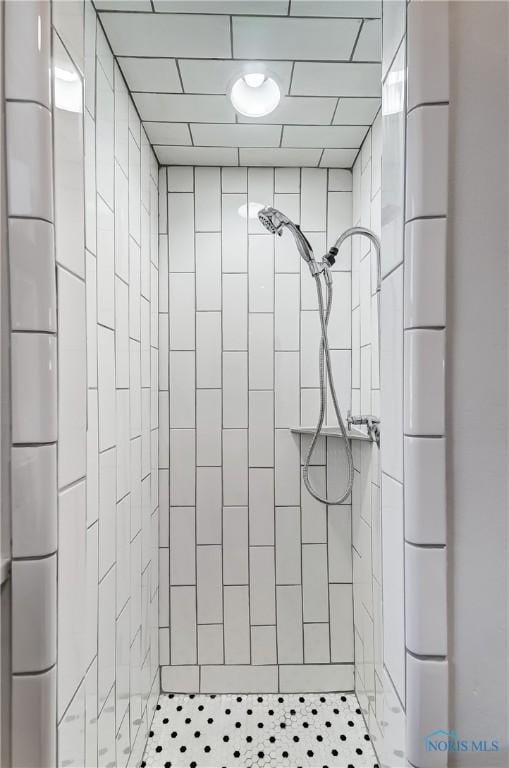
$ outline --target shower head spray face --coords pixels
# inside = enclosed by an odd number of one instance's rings
[[[274,234],[282,235],[282,230],[283,226],[290,224],[290,220],[286,216],[276,209],[269,206],[267,206],[258,212],[258,217],[263,226],[270,232]]]

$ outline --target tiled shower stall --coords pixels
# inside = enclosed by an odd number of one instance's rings
[[[170,694],[292,694],[354,691],[379,760],[385,766],[437,766],[423,750],[423,732],[448,725],[445,438],[445,301],[448,199],[448,3],[383,2],[382,103],[351,168],[160,166],[92,2],[34,2],[4,3],[6,173],[10,295],[12,574],[11,750],[15,768],[140,765],[160,691]],[[382,442],[353,441],[354,481],[352,496],[340,505],[315,503],[303,486],[301,472],[310,438],[291,429],[314,426],[318,407],[318,320],[313,282],[288,233],[276,238],[238,210],[249,203],[275,204],[299,223],[319,257],[352,224],[371,228],[382,240],[381,293],[377,293],[377,262],[368,240],[357,237],[343,245],[333,269],[335,299],[329,338],[341,409],[382,417]],[[332,497],[344,487],[346,463],[341,440],[322,437],[309,475],[318,489]]]
[[[169,436],[161,430],[159,462],[165,497],[169,475],[169,513],[161,514],[160,563],[160,638],[163,690],[215,692],[350,690],[353,686],[351,504],[328,506],[315,501],[303,486],[301,471],[310,437],[292,434],[291,427],[314,426],[319,399],[316,345],[319,329],[315,288],[307,266],[297,255],[290,233],[275,239],[257,220],[239,217],[238,208],[261,201],[278,207],[299,223],[318,254],[351,223],[352,179],[350,171],[306,168],[172,168],[168,169],[167,233],[161,235],[161,263],[169,266],[169,314],[161,315],[160,336],[170,341],[160,348],[160,415],[170,425]],[[330,321],[330,346],[339,395],[345,409],[351,406],[350,246],[347,242],[339,254],[334,269],[335,304]],[[326,438],[318,446],[310,476],[317,489],[334,499],[344,484],[344,450],[337,438]]]

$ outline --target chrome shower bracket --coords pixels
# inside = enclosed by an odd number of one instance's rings
[[[366,426],[367,428],[368,435],[372,441],[376,442],[377,446],[380,447],[380,419],[373,415],[363,415],[353,416],[348,410],[347,419],[348,430],[350,431],[352,426]]]

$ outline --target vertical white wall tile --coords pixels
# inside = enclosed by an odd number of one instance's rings
[[[319,387],[319,375],[318,366],[319,362],[320,326],[319,318],[316,312],[305,311],[301,313],[300,319],[301,329],[301,340],[300,344],[301,352],[301,387]]]
[[[405,543],[405,605],[406,645],[408,650],[416,655],[439,656],[447,656],[447,567],[445,547],[419,547]]]
[[[381,455],[382,469],[396,479],[403,480],[403,460],[402,441],[403,425],[403,320],[403,270],[399,268],[383,281],[381,307],[381,379],[384,383],[381,395],[381,412],[384,423],[384,436],[385,448]]]
[[[326,204],[327,192],[327,171],[324,169],[303,168],[301,172],[301,225],[304,230],[317,231],[324,231],[326,228],[326,212],[327,208]]]
[[[327,539],[327,508],[325,504],[314,499],[306,488],[302,478],[301,495],[301,515],[302,537],[303,543],[325,543]],[[312,466],[309,472],[309,479],[312,485],[320,495],[326,496],[326,474],[325,467],[321,466]]]
[[[305,663],[328,663],[330,659],[329,634],[329,625],[325,623],[309,623],[304,625],[304,655]]]
[[[138,245],[141,245],[140,229],[141,223],[141,192],[140,169],[140,150],[131,132],[129,131],[128,139],[129,179],[129,233]]]
[[[85,741],[83,737],[85,733],[85,686],[83,682],[78,689],[74,698],[69,708],[58,726],[58,765],[78,765],[85,762]]]
[[[275,427],[292,427],[299,423],[300,402],[299,371],[299,352],[284,352],[280,351],[275,353]]]
[[[248,515],[246,507],[223,507],[223,583],[235,585],[248,584]]]
[[[200,625],[198,628],[198,664],[224,664],[223,641],[223,629],[221,625]]]
[[[190,193],[169,193],[168,198],[168,218],[169,272],[190,272],[194,270],[195,266],[194,241],[194,229],[195,225],[194,218],[194,195]]]
[[[99,418],[99,450],[101,451],[114,445],[116,425],[115,416],[115,365],[114,342],[114,331],[98,325],[98,396]]]
[[[382,496],[383,534],[382,538],[383,560],[383,595],[384,617],[384,661],[400,697],[404,702],[405,692],[404,623],[404,553],[403,530],[403,488],[400,484],[383,473],[382,478]]]
[[[418,659],[407,653],[407,681],[408,697],[406,713],[406,749],[408,760],[415,764],[419,764],[427,766],[447,766],[447,751],[430,753],[426,748],[427,741],[426,736],[434,731],[437,721],[444,731],[448,731],[449,704],[448,691],[448,663],[444,660]]]
[[[222,193],[247,192],[247,168],[243,167],[234,168],[224,167],[222,169]]]
[[[98,64],[96,72],[96,115],[97,191],[104,201],[112,208],[113,204],[114,172],[114,100],[112,87],[106,76],[102,66]]]
[[[170,583],[174,585],[181,585],[194,584],[196,580],[195,565],[195,514],[194,507],[170,507]]]
[[[248,352],[237,352],[223,351],[223,386],[222,390],[223,396],[223,427],[228,428],[244,428],[248,426],[248,386],[247,375],[248,365]]]
[[[129,390],[116,390],[116,457],[117,461],[116,484],[116,499],[119,500],[124,497],[130,491],[130,482],[129,478],[130,472],[130,413]]]
[[[424,438],[408,436],[404,438],[405,462],[405,535],[407,541],[417,544],[446,544],[446,451],[445,438]]]
[[[193,168],[188,166],[175,166],[167,169],[168,173],[168,192],[193,192],[194,188],[194,179]]]
[[[249,235],[249,312],[272,312],[274,307],[274,238],[271,234],[261,236]]]
[[[274,543],[274,474],[272,468],[250,468],[249,473],[249,533],[251,545],[265,545]]]
[[[112,448],[100,454],[99,459],[99,539],[100,543],[99,550],[99,578],[102,578],[115,562],[116,544],[116,536],[115,532],[116,524],[116,512],[115,508],[116,502],[116,449]]]
[[[251,624],[275,624],[275,580],[274,547],[268,546],[250,546],[249,556],[250,570],[250,612]]]
[[[10,216],[28,216],[53,221],[52,184],[52,153],[51,144],[52,140],[50,112],[43,107],[32,103],[10,102],[6,105],[6,124],[8,196],[8,212]],[[33,183],[36,178],[38,183]]]
[[[111,328],[115,326],[114,285],[114,217],[112,211],[98,195],[97,202],[97,316],[98,322]]]
[[[272,205],[274,190],[274,170],[271,168],[248,168],[248,201],[265,205]],[[267,232],[257,218],[248,219],[248,229],[249,233],[265,234]]]
[[[190,350],[195,348],[195,281],[194,274],[185,273],[183,274],[172,274],[169,283],[169,299],[170,315],[169,319],[170,331],[170,350]]]
[[[346,583],[352,580],[351,528],[351,506],[343,504],[343,505],[328,506],[328,548],[329,582]]]
[[[52,225],[42,221],[22,219],[10,219],[8,225],[10,268],[10,289],[11,329],[16,330],[34,330],[56,332],[56,309],[54,238]]]
[[[276,630],[276,626],[255,626],[251,628],[252,665],[268,665],[277,663]]]
[[[50,104],[50,65],[51,47],[50,32],[51,26],[50,9],[43,3],[6,6],[5,27],[6,31],[5,68],[6,78],[5,95],[6,99],[21,99],[37,102],[49,108]]]
[[[196,232],[196,310],[201,311],[220,311],[222,307],[221,276],[221,240],[220,233]]]
[[[196,217],[196,232],[219,232],[221,228],[221,213],[220,168],[204,167],[195,167],[195,195]]]
[[[169,372],[170,424],[172,428],[194,428],[195,421],[195,353],[191,351],[170,352]]]
[[[275,193],[296,193],[300,192],[300,169],[296,168],[275,168]]]
[[[129,348],[128,297],[128,287],[120,278],[115,278],[115,362],[116,384],[117,388],[129,388]]]
[[[224,631],[225,653],[225,664],[248,664],[250,660],[249,592],[247,586],[224,586]]]
[[[140,250],[138,245],[133,238],[129,237],[129,334],[132,339],[140,340],[140,317],[141,313],[140,304]]]
[[[87,374],[88,387],[93,388],[97,388],[98,353],[97,346],[97,283],[96,258],[87,252],[86,255],[86,320],[87,326],[86,330]]]
[[[225,505],[234,506],[242,506],[247,504],[248,490],[248,479],[247,430],[241,429],[223,429],[223,496]]]
[[[223,272],[247,272],[247,220],[239,215],[238,208],[247,204],[247,198],[245,194],[222,194],[222,266]]]
[[[196,375],[198,388],[217,388],[221,386],[221,359],[222,355],[221,338],[221,326],[222,320],[220,312],[196,312]],[[161,348],[159,354],[161,355]]]
[[[196,510],[197,544],[213,544],[221,542],[221,520],[222,498],[222,467],[197,467],[196,482]]]
[[[333,245],[341,234],[352,225],[352,195],[350,191],[337,191],[335,192],[329,192],[327,196],[327,248]],[[351,239],[344,242],[336,257],[336,261],[333,267],[333,272],[341,269],[348,270],[351,266],[351,254],[352,242]],[[337,279],[337,274],[333,276]]]
[[[177,505],[195,505],[195,472],[196,468],[195,445],[195,429],[170,429],[170,454],[172,458],[170,470],[170,503]]]
[[[405,381],[404,392],[404,430],[407,435],[443,435],[445,430],[445,331],[422,329],[420,330],[406,330],[404,336]]]
[[[125,281],[129,280],[129,265],[128,261],[129,249],[129,213],[128,190],[128,180],[123,170],[117,161],[115,164],[115,201],[114,210],[115,232],[115,273]]]
[[[247,276],[239,274],[224,274],[223,279],[223,302],[222,306],[223,318],[223,350],[247,350]]]
[[[223,618],[222,567],[221,546],[214,546],[206,545],[197,547],[197,622],[202,623],[221,623]]]
[[[448,105],[429,105],[414,109],[408,114],[407,121],[406,201],[405,213],[407,220],[424,216],[438,216],[447,214],[448,178]],[[433,146],[433,152],[428,151]]]
[[[220,466],[222,457],[221,446],[222,413],[221,408],[221,389],[202,389],[197,391],[197,400],[196,404],[197,410],[197,466]]]
[[[295,663],[303,663],[303,636],[302,613],[302,591],[300,585],[293,586],[277,586],[277,626],[278,658],[280,664]]]
[[[85,283],[59,267],[57,274],[59,301],[58,313],[59,331],[59,362],[58,366],[59,408],[59,434],[58,471],[60,488],[84,476],[86,472],[86,417],[87,413],[86,372],[86,346]]]
[[[288,430],[276,429],[275,434],[275,506],[294,505],[300,505],[300,442],[298,437],[291,434]]]
[[[274,414],[273,391],[249,391],[249,462],[251,467],[265,467],[273,465],[274,461]]]
[[[196,634],[196,616],[195,612],[196,598],[196,588],[192,586],[183,586],[181,587],[172,587],[170,591],[171,597],[170,614],[172,618],[172,625],[170,629],[171,645],[171,659],[173,664],[196,664],[197,649]]]
[[[45,334],[28,333],[11,335],[12,396],[12,443],[28,443],[55,442],[57,435],[57,383],[56,376],[57,364],[56,337]]]
[[[79,482],[59,494],[59,531],[58,596],[58,661],[59,665],[58,684],[58,703],[59,718],[64,712],[85,673],[86,640],[87,632],[86,622],[87,618],[83,608],[86,604],[86,503],[85,482]]]
[[[393,61],[390,72],[384,83],[382,90],[382,103],[391,105],[390,114],[383,116],[382,174],[384,181],[384,198],[382,204],[382,247],[381,251],[382,267],[382,276],[386,275],[403,260],[403,228],[404,206],[405,146],[405,44],[403,43]]]
[[[274,316],[270,314],[250,314],[249,321],[249,389],[272,389],[274,380],[273,361],[274,342],[273,338],[274,330]]]
[[[327,586],[327,560],[325,544],[305,544],[302,549],[302,572],[303,594],[303,613],[304,621],[315,622],[328,621],[329,617]]]
[[[353,619],[353,609],[352,586],[349,584],[329,584],[330,625],[331,662],[345,662],[354,660]]]
[[[434,102],[447,102],[449,98],[449,62],[448,53],[449,39],[448,35],[449,27],[449,15],[447,6],[438,5],[429,8],[413,7],[408,9],[408,109],[412,109],[418,105]],[[434,56],[429,56],[429,51],[433,47]]]
[[[53,715],[56,709],[57,683],[55,667],[41,674],[14,676],[12,687],[12,717],[14,726],[12,736],[12,763],[19,768],[37,768],[42,765],[48,766],[55,766],[57,758],[56,731]],[[33,738],[27,739],[25,728],[29,728]]]
[[[424,219],[410,222],[406,225],[405,236],[405,255],[404,318],[405,328],[432,326],[436,327],[445,326],[446,257],[446,219]]]
[[[275,303],[274,307],[275,335],[275,349],[285,351],[298,350],[300,345],[299,321],[300,309],[300,279],[298,275],[278,274],[275,277]]]
[[[11,495],[13,512],[12,519],[12,553],[14,557],[29,557],[39,555],[46,555],[56,550],[57,545],[56,446],[14,447],[11,452]]]
[[[12,562],[12,672],[17,673],[42,671],[56,663],[57,621],[57,571],[56,554],[48,558]]]
[[[301,551],[300,528],[300,509],[296,507],[278,507],[275,511],[276,529],[275,533],[276,543],[276,584],[281,585],[298,584],[301,580]]]

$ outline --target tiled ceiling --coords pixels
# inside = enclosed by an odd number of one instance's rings
[[[379,0],[95,0],[107,36],[130,89],[149,138],[161,163],[193,165],[242,165],[351,167],[366,133],[380,107],[381,77],[381,25]],[[228,96],[232,83],[242,74],[262,70],[277,80],[282,96],[279,106],[264,118],[249,118],[236,113]]]

